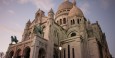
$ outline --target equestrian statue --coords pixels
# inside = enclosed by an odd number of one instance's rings
[[[18,41],[16,36],[11,36],[11,44],[14,42],[17,44]]]

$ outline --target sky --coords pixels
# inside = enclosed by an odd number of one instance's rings
[[[62,0],[0,0],[0,52],[6,52],[9,44],[11,43],[11,38],[9,38],[13,35],[17,36],[18,40],[21,41],[23,32],[25,27],[26,22],[30,19],[31,21],[35,18],[35,14],[36,12],[39,8],[42,9],[45,13],[47,17],[47,13],[52,7],[55,13],[56,13],[57,10],[59,5],[64,1]],[[83,12],[86,18],[92,22],[90,23],[96,23],[94,22],[98,21],[100,25],[102,30],[106,35],[106,39],[108,44],[109,50],[113,57],[115,57],[115,41],[114,43],[115,39],[115,5],[114,7],[115,3],[114,4],[115,0],[77,0],[77,5]],[[69,0],[71,1],[73,0]]]

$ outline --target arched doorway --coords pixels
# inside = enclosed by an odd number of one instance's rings
[[[54,48],[54,53],[53,58],[59,58],[58,55],[58,49]]]
[[[24,50],[24,58],[30,58],[30,47],[26,47]]]
[[[9,54],[9,57],[7,58],[13,58],[14,52],[15,51],[11,51]]]
[[[45,55],[46,57],[46,53],[44,49],[42,47],[41,49],[40,47],[39,52],[38,58],[46,58]]]
[[[16,52],[16,58],[21,58],[21,49],[18,49]]]

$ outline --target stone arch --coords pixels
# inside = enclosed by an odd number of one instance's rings
[[[58,55],[58,49],[54,48],[54,53],[53,58],[59,58]]]
[[[21,49],[18,49],[16,52],[16,58],[21,58]]]
[[[73,24],[75,24],[75,20],[73,18]]]
[[[77,36],[76,35],[76,33],[74,31],[72,34],[71,32],[71,37]]]
[[[79,24],[80,23],[80,19],[77,19],[77,23]]]
[[[30,58],[30,52],[31,50],[29,46],[27,46],[24,50],[24,58]]]
[[[60,19],[60,26],[62,23],[62,19]]]
[[[75,30],[70,32],[69,32],[67,36],[68,37],[73,37],[77,35],[77,31]]]
[[[66,24],[66,18],[63,18],[63,24]]]
[[[13,50],[9,52],[9,57],[7,58],[13,58],[14,54],[14,51]]]
[[[72,19],[70,23],[72,24],[70,25],[74,25],[75,23],[75,19]]]
[[[40,48],[39,51],[39,53],[38,58],[46,58],[46,52],[44,48]]]

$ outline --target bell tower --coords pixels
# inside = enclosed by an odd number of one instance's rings
[[[35,23],[40,24],[42,21],[42,17],[44,17],[45,16],[44,11],[43,11],[39,9],[36,13],[35,16]]]

